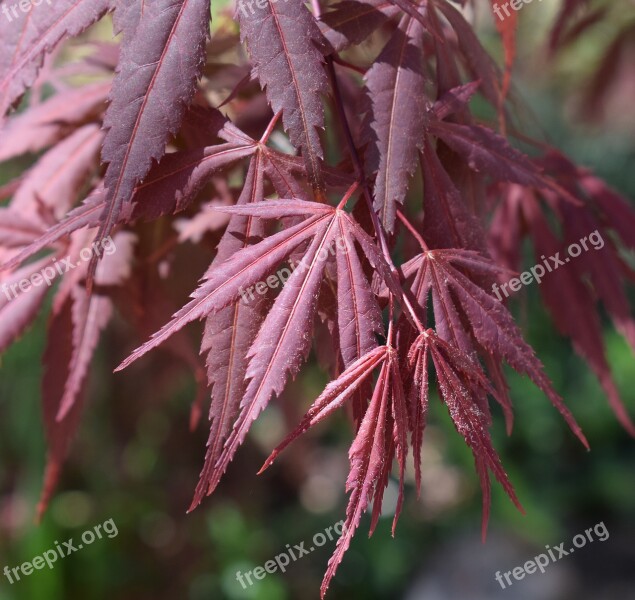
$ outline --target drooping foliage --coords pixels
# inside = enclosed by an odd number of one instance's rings
[[[510,433],[514,414],[504,364],[527,376],[550,401],[585,447],[589,444],[496,289],[524,268],[520,246],[529,241],[538,264],[595,232],[604,244],[545,275],[539,290],[556,326],[595,372],[619,420],[633,436],[635,428],[616,388],[603,346],[600,308],[634,349],[635,327],[625,285],[635,274],[623,256],[635,250],[635,213],[627,200],[557,150],[519,134],[512,74],[519,17],[493,18],[501,38],[501,67],[484,49],[468,18],[471,10],[498,6],[485,0],[348,0],[307,4],[296,0],[238,3],[234,20],[210,29],[210,0],[58,0],[17,11],[0,2],[0,100],[0,162],[30,155],[30,166],[0,189],[0,284],[0,350],[4,351],[23,334],[42,309],[48,290],[40,274],[51,273],[56,287],[50,311],[43,383],[43,416],[49,448],[40,515],[54,490],[85,404],[89,369],[101,336],[116,313],[128,320],[140,346],[116,370],[121,370],[159,345],[190,368],[200,388],[192,409],[192,426],[198,421],[205,398],[209,399],[210,436],[191,510],[215,490],[255,419],[298,373],[316,344],[330,356],[330,382],[292,433],[270,454],[263,471],[294,439],[345,406],[353,425],[346,524],[322,584],[324,595],[367,508],[374,531],[394,461],[400,490],[393,531],[403,502],[405,464],[412,451],[418,488],[421,480],[421,451],[433,387],[473,455],[483,494],[483,535],[489,514],[490,474],[523,510],[490,438],[490,398],[500,406]],[[553,55],[599,23],[608,8],[591,9],[587,2],[564,0],[548,44]],[[190,274],[201,279],[184,306],[174,305],[167,288],[183,283],[170,259],[175,246],[185,246],[206,269]],[[470,105],[476,95],[491,106],[492,124],[476,121]],[[605,94],[606,72],[593,81],[585,105],[595,107]],[[183,329],[193,321],[204,322],[199,354]],[[627,30],[610,46],[604,64],[627,50]],[[356,50],[364,44],[377,49],[372,60]],[[80,35],[85,48],[77,54],[69,40]],[[111,26],[117,38],[100,35]]]

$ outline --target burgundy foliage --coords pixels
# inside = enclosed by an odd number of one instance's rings
[[[338,409],[348,407],[353,420],[346,526],[321,586],[324,595],[364,513],[371,506],[371,533],[380,515],[383,494],[396,460],[400,491],[393,531],[402,505],[406,459],[412,450],[419,488],[421,447],[433,385],[473,456],[483,492],[483,533],[489,512],[490,474],[522,510],[490,437],[490,397],[500,406],[510,433],[514,416],[503,364],[527,376],[553,404],[585,447],[586,439],[505,305],[491,289],[524,268],[519,247],[528,239],[538,262],[597,230],[606,245],[547,275],[539,289],[556,325],[598,377],[622,425],[635,436],[635,428],[619,396],[604,352],[600,306],[635,349],[635,327],[624,286],[635,277],[622,252],[635,249],[635,211],[617,192],[555,150],[533,142],[527,155],[509,141],[513,121],[511,76],[518,16],[497,24],[504,48],[501,69],[482,47],[459,2],[443,0],[346,0],[310,8],[298,0],[266,1],[263,8],[237,10],[236,25],[210,29],[210,0],[60,0],[31,7],[12,21],[0,16],[0,162],[31,154],[30,166],[0,189],[0,283],[12,285],[70,256],[78,268],[60,273],[50,312],[43,387],[43,412],[49,451],[40,515],[53,492],[84,406],[88,371],[102,333],[116,313],[130,320],[140,345],[116,370],[122,369],[160,345],[189,366],[201,388],[191,414],[195,426],[204,396],[211,397],[208,448],[191,510],[215,490],[255,419],[300,371],[317,339],[328,348],[331,381],[293,432],[270,454],[263,471],[289,443]],[[0,350],[4,351],[27,329],[42,309],[49,287],[39,286],[10,297],[0,293]],[[181,244],[210,265],[181,308],[164,299],[172,280],[170,255]],[[585,11],[587,2],[565,0],[549,43],[554,53],[595,25],[602,13]],[[492,106],[496,124],[477,123],[469,107],[476,94]],[[81,262],[80,252],[111,237],[118,251]],[[192,321],[204,321],[199,357],[182,329]],[[93,26],[111,19],[118,42],[102,41]],[[603,86],[596,80],[585,103],[591,108],[600,102]],[[372,63],[353,50],[369,42],[378,47]],[[621,34],[608,53],[627,52],[626,34]],[[327,328],[330,336],[313,336],[317,326]],[[81,35],[82,53],[69,39]]]

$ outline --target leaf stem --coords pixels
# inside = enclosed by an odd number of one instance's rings
[[[423,238],[419,233],[411,222],[407,218],[402,212],[401,210],[397,209],[397,215],[398,217],[404,225],[415,238],[418,242],[424,252],[430,251]]]
[[[346,192],[339,204],[338,203],[337,209],[342,209],[360,185],[359,181],[355,181],[349,188]]]
[[[343,67],[347,68],[356,72],[362,75],[366,75],[367,69],[360,67],[342,59],[339,56],[335,55],[333,57],[334,62],[338,64]]]
[[[264,145],[268,142],[268,140],[272,133],[283,111],[278,111],[273,117],[268,125],[259,142]]]

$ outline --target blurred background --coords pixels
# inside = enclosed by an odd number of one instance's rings
[[[155,353],[123,374],[110,374],[131,345],[122,321],[108,331],[93,364],[88,408],[57,493],[41,525],[33,523],[46,453],[40,411],[41,362],[46,321],[43,317],[0,361],[0,568],[16,566],[104,521],[114,519],[119,535],[95,543],[11,586],[0,573],[0,600],[45,599],[257,599],[276,600],[316,598],[334,540],[289,565],[286,573],[273,573],[243,589],[235,573],[249,571],[304,541],[344,518],[347,497],[344,492],[351,430],[343,414],[297,441],[264,475],[255,476],[265,457],[324,387],[326,379],[313,360],[258,420],[215,494],[192,513],[185,515],[202,465],[207,434],[204,418],[194,433],[189,432],[189,409],[196,390],[191,375],[171,368],[170,358]],[[391,482],[384,501],[385,514],[372,538],[367,540],[369,517],[365,517],[326,597],[333,599],[479,600],[504,598],[546,600],[635,598],[635,442],[619,427],[593,375],[554,329],[541,305],[537,286],[529,286],[512,308],[554,382],[586,433],[592,452],[586,453],[544,396],[525,379],[509,373],[517,416],[512,437],[506,437],[502,416],[495,406],[493,439],[527,513],[523,517],[495,485],[487,544],[480,543],[480,492],[470,452],[455,431],[444,408],[435,396],[424,440],[422,495],[417,499],[410,471],[403,512],[393,540],[390,533],[397,486]],[[545,139],[597,173],[627,197],[635,199],[635,6],[627,1],[553,58],[546,56],[547,31],[561,3],[544,1],[522,8],[515,78],[518,96],[523,97],[526,133]],[[594,542],[505,590],[495,581],[495,571],[509,571],[563,541],[568,549],[572,537],[603,521],[610,538]],[[635,415],[635,359],[625,342],[607,324],[606,337],[609,359],[626,405]],[[477,16],[483,41],[496,56],[502,56],[492,19],[484,13]],[[219,4],[217,26],[233,26]],[[600,76],[607,94],[593,91]],[[11,164],[0,172],[1,182],[10,177]]]

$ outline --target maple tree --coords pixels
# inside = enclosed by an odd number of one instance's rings
[[[625,286],[634,275],[621,250],[635,250],[635,212],[623,197],[558,151],[519,134],[514,117],[511,79],[518,16],[497,24],[505,51],[502,70],[484,49],[461,7],[473,3],[442,0],[352,0],[308,6],[295,0],[239,5],[236,14],[240,35],[231,26],[210,30],[210,0],[56,0],[0,21],[0,162],[31,153],[32,165],[0,189],[0,255],[2,283],[19,290],[14,298],[0,295],[0,349],[4,350],[19,338],[43,308],[47,286],[23,290],[18,284],[61,260],[74,260],[75,268],[61,272],[50,312],[42,391],[48,460],[39,514],[46,508],[82,413],[89,367],[101,335],[118,309],[147,340],[116,369],[123,369],[160,344],[189,366],[201,388],[192,410],[193,425],[199,418],[204,397],[211,397],[208,450],[190,510],[213,492],[256,418],[299,372],[315,340],[327,345],[331,380],[295,430],[273,451],[262,470],[294,439],[338,409],[348,407],[354,427],[346,524],[321,586],[324,595],[368,504],[372,502],[371,533],[377,524],[384,491],[396,458],[400,490],[393,531],[402,505],[406,457],[414,453],[417,489],[421,479],[420,457],[432,382],[472,454],[483,492],[483,535],[488,522],[491,473],[521,510],[521,506],[491,442],[489,396],[500,405],[510,433],[514,419],[503,364],[529,377],[555,406],[585,447],[589,444],[504,304],[491,290],[522,266],[520,247],[528,238],[538,262],[597,230],[606,244],[547,275],[539,288],[556,326],[595,372],[619,420],[633,436],[635,427],[622,403],[603,349],[600,304],[634,349],[635,330]],[[163,297],[171,276],[169,253],[182,243],[212,262],[184,307],[174,307]],[[577,14],[586,2],[566,0],[549,39],[554,53],[602,18],[603,10]],[[110,15],[119,42],[86,36],[81,53],[68,52],[68,42]],[[118,252],[78,262],[81,250],[112,238]],[[470,101],[477,94],[492,106],[495,123],[480,123],[472,113]],[[205,321],[199,356],[181,330],[190,322]],[[359,57],[354,48],[369,41],[380,47],[373,61]],[[144,234],[146,223],[157,223],[151,243]],[[527,143],[532,153],[523,153],[509,138]],[[621,35],[608,52],[615,54],[624,44]],[[588,104],[599,101],[598,83]]]

